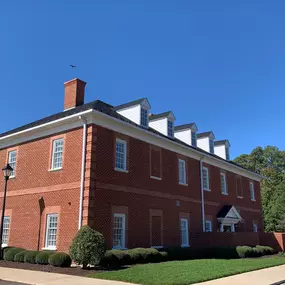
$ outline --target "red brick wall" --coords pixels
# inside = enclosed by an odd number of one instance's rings
[[[67,251],[71,241],[78,229],[79,192],[82,148],[82,128],[39,139],[19,145],[17,147],[16,178],[11,178],[8,182],[8,187],[6,207],[6,213],[11,216],[10,224],[9,245],[20,246],[29,249],[37,249],[39,243],[40,249],[44,247],[45,237],[46,215],[52,213],[59,211],[59,219],[57,243],[57,249]],[[49,171],[51,160],[51,151],[52,139],[63,136],[64,140],[63,166],[62,170],[56,171]],[[0,165],[4,166],[7,160],[7,148],[0,150]],[[2,207],[3,195],[3,179],[0,179],[0,207]],[[43,197],[44,206],[44,210],[40,216],[39,198]]]

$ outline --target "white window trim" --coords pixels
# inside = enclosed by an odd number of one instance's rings
[[[114,170],[116,171],[128,173],[127,166],[127,142],[125,140],[117,139],[116,140],[116,144],[117,146],[117,142],[122,143],[124,146],[124,168],[120,168],[116,167],[116,154],[117,156],[116,147],[115,150],[115,165]]]
[[[149,177],[156,180],[162,180],[162,178],[161,177],[151,176]]]
[[[255,197],[255,193],[254,184],[253,182],[250,182],[250,195],[251,201],[256,201]],[[253,196],[252,194],[253,192]]]
[[[17,159],[17,150],[12,150],[8,152],[8,162],[11,166],[10,157],[12,156],[9,156],[13,153],[16,153],[15,167],[13,169],[14,174],[9,177],[9,179],[11,178],[15,178],[16,176]]]
[[[9,222],[8,237],[8,242],[9,242],[10,228],[11,217],[9,216],[4,216],[4,220],[5,218],[9,218]],[[8,245],[8,243],[2,243],[1,247],[4,248],[2,247],[7,247]],[[2,241],[3,239],[3,233],[2,235]],[[4,227],[3,230],[4,232]]]
[[[50,171],[55,171],[60,170],[64,167],[63,166],[59,167],[54,167],[54,159],[55,149],[55,145],[57,141],[63,141],[63,146],[64,148],[64,139],[62,138],[57,138],[59,139],[54,139],[52,142],[52,158]],[[63,165],[63,148],[62,150],[62,160],[61,164]]]
[[[59,217],[58,213],[50,213],[52,214],[47,214],[46,217],[46,225],[45,242],[45,247],[42,249],[49,250],[55,250],[57,249],[56,246],[47,246],[48,240],[48,231],[49,217],[53,216],[57,216],[57,229],[56,238],[56,242],[57,244],[58,231],[58,227]]]
[[[204,180],[203,173],[202,171],[203,189],[205,191],[211,191],[210,188],[209,172],[209,171],[207,167],[203,167],[203,170],[201,171],[206,170],[207,176],[207,181],[208,187],[206,188],[204,184]]]
[[[186,244],[182,244],[181,242],[181,247],[189,247],[189,232],[188,223],[188,219],[182,218],[180,220],[180,227],[181,227],[181,223],[182,221],[186,222],[186,230],[187,242]],[[181,240],[182,242],[182,238],[181,236]],[[181,233],[181,228],[180,230]]]
[[[179,174],[178,172],[179,185],[188,186],[187,182],[186,169],[186,161],[182,159],[178,159],[178,170]],[[184,164],[183,165],[183,169],[185,181],[184,182],[180,181],[180,163]]]
[[[125,245],[126,239],[126,215],[124,214],[114,213],[113,216],[113,220],[114,222],[114,218],[117,217],[122,218],[122,246],[113,246],[112,249],[126,249]],[[113,225],[113,231],[112,242],[113,244],[114,234],[114,223]]]
[[[205,223],[205,232],[206,230],[206,226],[207,224],[210,225],[210,231],[206,231],[208,232],[212,232],[212,221],[210,220],[206,220]]]
[[[221,193],[224,195],[228,195],[227,186],[226,174],[223,172],[221,172],[220,175],[223,176],[225,188],[225,189],[224,193],[222,188],[221,190]]]
[[[140,116],[140,125],[145,128],[148,128],[149,122],[148,109],[144,108],[141,107]],[[145,110],[147,112],[146,125],[145,127],[142,123],[142,110]]]

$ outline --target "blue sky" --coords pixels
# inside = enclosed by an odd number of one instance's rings
[[[63,82],[76,77],[87,82],[85,103],[97,99],[116,105],[146,96],[151,104],[153,114],[171,109],[176,117],[176,125],[195,121],[200,132],[212,130],[217,139],[229,139],[231,143],[231,157],[247,153],[257,146],[275,145],[284,150],[285,94],[285,2],[281,0],[270,1],[252,0],[231,1],[151,0],[57,1],[3,0],[0,4],[0,25],[1,29],[0,52],[1,56],[0,67],[1,78],[0,133],[63,110]],[[69,64],[77,64],[77,69],[70,69]]]

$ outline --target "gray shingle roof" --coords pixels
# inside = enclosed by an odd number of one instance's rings
[[[140,99],[139,99],[123,104],[116,106],[113,108],[115,111],[129,107],[141,104],[146,98],[142,98]]]
[[[166,111],[168,112],[164,112],[159,114],[151,114],[149,117],[150,122],[152,120],[153,120],[161,118],[164,118],[168,116],[173,112],[169,111]]]
[[[207,131],[209,132],[205,132],[197,134],[197,138],[209,137],[212,133],[212,131]]]
[[[227,141],[229,140],[218,140],[220,141],[215,141],[214,144],[215,146],[224,145],[229,142]]]
[[[188,123],[190,124],[185,124],[177,126],[174,127],[174,130],[177,131],[188,129],[190,129],[196,124],[194,123]]]

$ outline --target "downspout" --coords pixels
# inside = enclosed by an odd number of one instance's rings
[[[87,128],[87,123],[86,119],[82,116],[79,116],[79,119],[82,121],[83,125],[83,129],[82,148],[82,158],[81,173],[80,192],[79,211],[78,225],[78,229],[80,229],[82,226],[83,205],[84,184],[85,176],[85,169],[86,151],[86,146]]]
[[[202,220],[202,227],[204,233],[205,231],[205,217],[204,200],[204,195],[203,178],[203,161],[204,157],[201,157],[200,160],[200,180],[201,200],[201,204]]]

